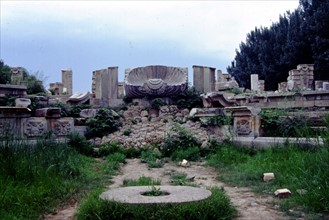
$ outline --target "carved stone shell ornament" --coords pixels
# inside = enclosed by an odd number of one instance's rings
[[[147,96],[156,97],[167,97],[179,94],[184,91],[187,87],[188,79],[188,74],[186,68],[163,66],[158,65],[152,66],[140,67],[132,69],[126,72],[125,79],[125,92],[127,97],[134,98],[142,98]]]

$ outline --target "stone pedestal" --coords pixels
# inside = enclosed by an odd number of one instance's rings
[[[244,106],[239,106],[241,107],[226,107],[225,110],[227,113],[231,113],[231,114],[234,119],[234,133],[236,136],[259,137],[260,119],[259,114],[261,109],[260,108],[256,108]]]

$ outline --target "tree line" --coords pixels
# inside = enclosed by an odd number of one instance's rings
[[[265,80],[265,89],[269,91],[277,89],[279,83],[287,80],[289,70],[295,69],[298,64],[314,64],[314,68],[315,80],[329,80],[329,0],[300,0],[298,8],[292,12],[287,11],[284,15],[280,15],[278,22],[274,23],[269,27],[255,27],[254,30],[247,34],[246,41],[240,43],[239,47],[236,51],[236,55],[231,64],[227,68],[228,73],[235,77],[241,87],[250,88],[250,74],[258,74],[260,79]]]

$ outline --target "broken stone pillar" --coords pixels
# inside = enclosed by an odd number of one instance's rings
[[[259,91],[259,85],[258,74],[252,74],[250,75],[251,79],[251,82],[250,80],[251,84],[251,90],[253,91],[257,91],[255,92]]]
[[[108,67],[108,80],[109,95],[108,93],[109,99],[118,99],[118,67]]]
[[[198,66],[194,65],[193,68],[193,84],[196,90],[202,93],[206,93],[215,91],[215,82],[216,84],[215,75],[215,68],[210,67]]]
[[[258,80],[258,92],[263,93],[265,90],[265,81],[263,80]]]
[[[65,93],[67,95],[71,96],[73,94],[72,77],[72,70],[70,69],[63,69],[62,72],[62,79],[63,89],[63,93]]]
[[[328,91],[329,89],[329,82],[323,82],[323,90]]]
[[[313,71],[314,69],[314,65],[312,64],[301,64],[297,66],[297,69],[290,70],[289,73],[288,80],[287,78],[288,84],[288,89],[291,90],[312,90],[313,86],[314,75]]]
[[[124,83],[122,82],[118,82],[118,98],[123,98],[125,94],[124,89]]]
[[[223,74],[221,70],[217,70],[217,82],[224,82],[225,80],[225,76],[224,78]]]
[[[15,68],[11,68],[11,82],[12,84],[21,85],[22,82],[24,77],[24,72],[23,68],[19,67],[13,67]]]
[[[288,87],[287,82],[280,82],[282,83],[278,83],[278,92],[283,93],[288,91]]]
[[[118,67],[109,67],[106,69],[104,69],[93,71],[92,86],[92,99],[93,97],[92,104],[95,105],[105,106],[109,105],[113,106],[117,106],[122,103],[122,102],[121,98],[119,101],[118,96]]]
[[[257,137],[259,136],[260,122],[260,118],[259,114],[261,110],[260,108],[256,108],[247,106],[241,106],[239,107],[226,107],[224,110],[228,113],[230,113],[234,120],[234,133],[236,136]]]
[[[322,80],[318,80],[316,81],[315,82],[315,90],[318,91],[322,91],[324,89],[323,85],[326,81],[327,84],[329,81]]]
[[[101,81],[100,72],[98,69],[97,71],[93,71],[92,82],[92,97],[95,99],[100,99],[101,97],[101,90],[100,83]]]

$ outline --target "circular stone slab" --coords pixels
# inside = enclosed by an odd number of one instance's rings
[[[198,201],[206,199],[211,196],[211,192],[208,190],[200,188],[187,186],[170,186],[160,185],[155,187],[156,189],[160,189],[161,192],[165,192],[169,195],[151,196],[141,195],[152,190],[152,186],[137,186],[116,188],[102,193],[100,196],[101,199],[114,201],[122,203],[131,204],[148,204],[171,203],[182,203],[189,202]]]

